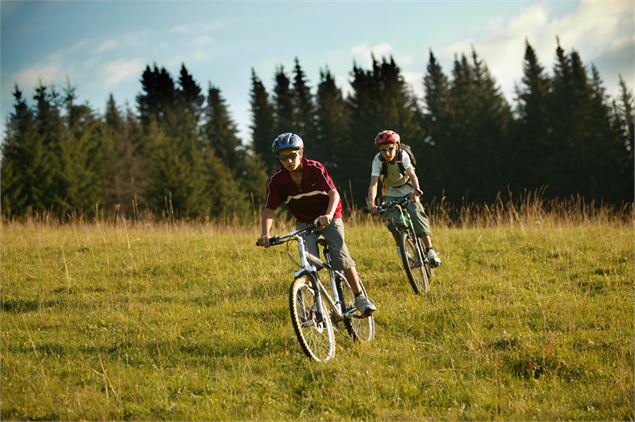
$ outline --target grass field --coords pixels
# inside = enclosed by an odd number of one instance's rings
[[[427,296],[414,296],[406,280],[387,232],[380,224],[364,222],[347,225],[347,241],[376,306],[377,341],[364,344],[353,343],[342,333],[336,333],[337,353],[327,365],[310,362],[302,353],[290,324],[287,297],[294,267],[283,246],[266,250],[253,246],[259,229],[228,225],[92,224],[53,225],[5,223],[2,228],[2,319],[1,420],[292,420],[296,419],[327,420],[467,420],[634,420],[633,225],[589,220],[583,223],[501,224],[488,227],[434,228],[435,245],[444,260]]]

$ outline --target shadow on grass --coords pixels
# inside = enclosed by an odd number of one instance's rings
[[[210,343],[209,341],[193,342],[186,340],[161,340],[144,344],[125,342],[108,345],[70,345],[57,342],[50,342],[37,344],[5,345],[5,353],[24,354],[35,353],[42,357],[49,356],[53,357],[102,356],[106,356],[116,360],[125,360],[129,364],[136,365],[151,364],[156,361],[166,361],[176,363],[180,363],[184,361],[204,361],[209,359],[245,357],[258,358],[286,353],[289,346],[289,340],[282,337],[252,341],[220,341],[216,343]]]
[[[15,314],[34,312],[51,308],[67,306],[70,302],[60,299],[50,299],[46,300],[32,299],[5,299],[0,304],[0,308],[3,312]]]

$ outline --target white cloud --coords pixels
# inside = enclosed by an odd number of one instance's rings
[[[54,82],[63,79],[64,73],[59,65],[55,64],[47,64],[49,65],[36,66],[25,69],[16,74],[13,79],[22,90],[31,90],[37,86],[41,82],[45,85],[49,85],[54,84]]]
[[[451,64],[455,54],[471,54],[472,46],[485,62],[508,98],[512,98],[514,83],[519,82],[522,77],[522,67],[525,39],[529,42],[535,50],[541,63],[550,72],[555,58],[556,38],[560,40],[561,46],[568,52],[574,49],[579,52],[583,61],[588,65],[603,55],[610,49],[623,48],[625,42],[635,45],[633,38],[633,8],[630,0],[601,1],[582,0],[575,11],[559,18],[552,17],[547,4],[536,4],[524,9],[514,18],[506,22],[496,19],[489,21],[485,32],[476,38],[462,40],[448,46],[441,51],[439,58],[444,64]],[[618,69],[606,69],[618,75]]]
[[[99,54],[112,50],[117,47],[119,43],[117,40],[113,39],[103,41],[95,50],[95,53]]]
[[[192,41],[192,45],[197,46],[201,46],[203,47],[208,46],[214,43],[214,39],[212,37],[205,35],[195,37]]]
[[[104,74],[103,79],[105,81],[105,85],[109,87],[115,86],[124,80],[130,77],[136,77],[140,75],[143,70],[145,65],[141,59],[119,59],[102,65]]]
[[[387,43],[381,43],[371,47],[366,44],[363,44],[352,47],[351,52],[356,63],[363,67],[370,67],[372,63],[371,55],[374,55],[376,59],[381,59],[382,56],[386,56],[390,54],[392,50],[391,44]]]
[[[189,25],[177,25],[169,29],[169,32],[180,34],[188,35],[195,34],[203,34],[209,32],[218,30],[223,28],[225,26],[220,22],[208,22],[210,23],[205,23]]]

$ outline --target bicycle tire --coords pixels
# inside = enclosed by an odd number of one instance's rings
[[[399,250],[400,258],[410,284],[415,294],[421,294],[422,289],[424,293],[429,291],[429,281],[428,274],[425,267],[423,252],[419,246],[417,238],[412,230],[403,230],[399,236]]]
[[[430,262],[427,258],[424,257],[424,268],[427,274],[428,280],[431,281],[434,276],[434,270]],[[419,246],[422,252],[426,250],[425,249],[420,238],[418,238],[418,240]],[[429,290],[429,286],[428,288],[427,292]]]
[[[323,362],[327,361],[333,357],[335,353],[335,341],[334,332],[329,313],[324,309],[318,309],[318,304],[315,299],[315,293],[313,287],[312,278],[305,276],[301,276],[294,280],[290,288],[289,301],[292,324],[297,338],[305,354],[312,359],[319,362]]]
[[[351,338],[355,341],[372,341],[375,337],[375,326],[373,316],[371,315],[366,318],[345,318],[343,322],[346,329]],[[340,311],[345,314],[355,307],[355,298],[352,290],[347,280],[338,276],[336,284],[338,295],[340,299]],[[359,280],[360,285],[365,295],[366,291],[361,280]]]

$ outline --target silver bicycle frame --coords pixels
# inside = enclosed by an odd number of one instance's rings
[[[293,274],[296,278],[303,275],[310,274],[315,275],[320,294],[317,294],[319,306],[324,309],[322,298],[324,296],[332,311],[336,321],[340,321],[350,317],[354,314],[356,309],[352,309],[349,316],[349,311],[345,316],[340,310],[340,306],[341,300],[338,294],[336,284],[336,274],[345,279],[344,275],[340,271],[334,270],[330,264],[324,262],[318,257],[312,254],[306,250],[306,243],[304,238],[300,235],[296,234],[294,236],[298,242],[298,249],[300,260],[300,268]],[[320,280],[317,274],[318,271],[315,265],[310,265],[309,260],[315,264],[327,269],[329,273],[333,298],[329,293]]]

